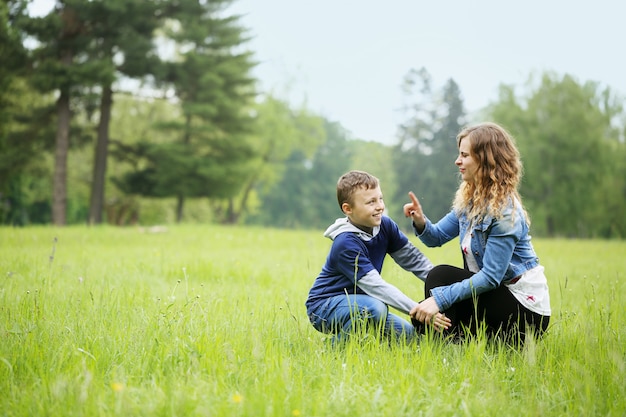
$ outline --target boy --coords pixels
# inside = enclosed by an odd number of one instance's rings
[[[385,207],[378,179],[364,171],[350,171],[339,178],[337,185],[337,197],[340,208],[346,216],[338,219],[325,231],[324,236],[330,238],[333,242],[324,267],[312,286],[305,304],[310,321],[316,330],[334,335],[333,340],[338,342],[358,327],[355,325],[361,322],[378,330],[387,338],[402,338],[409,341],[417,334],[411,322],[389,312],[389,306],[407,314],[418,304],[394,286],[384,281],[380,275],[387,252],[403,269],[413,273],[423,281],[434,265],[417,249],[399,229],[394,221],[383,215]],[[439,328],[446,328],[451,324],[444,315],[438,314],[432,323]]]

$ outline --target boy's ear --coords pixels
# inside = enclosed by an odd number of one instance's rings
[[[341,208],[344,214],[348,215],[352,213],[352,210],[350,204],[346,202],[344,202],[343,204],[342,202]]]

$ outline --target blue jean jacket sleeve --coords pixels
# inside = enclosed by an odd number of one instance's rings
[[[513,255],[516,244],[520,238],[523,228],[518,223],[524,221],[520,216],[516,216],[518,221],[514,221],[510,211],[506,211],[500,219],[487,222],[474,229],[473,233],[480,236],[473,237],[472,240],[479,239],[485,242],[484,253],[479,253],[478,262],[481,267],[480,271],[466,280],[447,286],[432,289],[431,294],[442,311],[447,309],[453,304],[457,302],[496,288],[501,284]]]
[[[437,247],[441,246],[459,235],[459,220],[453,210],[446,215],[440,221],[434,224],[427,218],[425,228],[421,234],[418,233],[414,226],[415,233],[424,244],[429,247]]]

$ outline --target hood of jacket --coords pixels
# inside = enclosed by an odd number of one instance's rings
[[[380,230],[380,226],[375,226],[372,234],[366,232],[360,229],[351,223],[347,217],[337,218],[334,223],[329,226],[324,233],[324,236],[332,240],[342,233],[350,232],[358,235],[363,241],[368,241],[378,234]]]

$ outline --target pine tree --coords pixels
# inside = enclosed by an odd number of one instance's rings
[[[132,78],[140,78],[151,73],[158,60],[153,42],[153,35],[160,22],[163,15],[160,2],[153,0],[101,0],[90,2],[87,19],[90,23],[90,31],[91,41],[89,47],[90,59],[101,63],[100,70],[101,78],[99,83],[100,95],[99,118],[94,156],[93,176],[88,224],[101,224],[105,195],[105,190],[111,116],[115,81],[125,77]]]
[[[168,12],[169,19],[163,33],[176,44],[176,54],[165,63],[158,77],[159,84],[165,89],[171,89],[180,103],[182,110],[182,118],[165,122],[160,125],[161,130],[177,130],[181,134],[177,143],[157,144],[144,143],[133,149],[126,149],[144,162],[145,167],[136,171],[120,182],[127,191],[156,196],[174,196],[178,199],[176,221],[182,221],[185,197],[227,198],[237,193],[244,183],[246,163],[255,155],[245,138],[252,130],[253,118],[249,111],[252,100],[255,96],[254,82],[250,72],[254,65],[251,52],[243,50],[246,39],[243,30],[238,23],[239,16],[229,16],[225,13],[230,1],[216,1],[180,0],[170,2]]]
[[[42,18],[24,18],[20,20],[20,30],[34,38],[38,44],[31,53],[33,71],[28,78],[41,93],[56,93],[57,97],[55,109],[56,123],[52,203],[52,222],[57,225],[66,225],[66,219],[68,154],[70,145],[70,128],[72,116],[72,99],[77,96],[80,90],[95,83],[98,77],[101,67],[99,62],[87,59],[86,51],[90,40],[89,27],[85,18],[89,5],[87,0],[59,0],[56,4],[54,10]]]
[[[424,68],[418,71],[412,70],[407,75],[403,86],[408,102],[406,110],[406,120],[400,129],[400,141],[394,153],[394,164],[398,184],[396,197],[398,201],[407,201],[407,191],[415,191],[426,214],[433,220],[437,220],[449,211],[455,191],[458,185],[458,171],[453,163],[458,153],[456,137],[464,122],[465,116],[459,87],[453,80],[449,80],[441,91],[433,91],[430,75]],[[402,216],[402,204],[393,210],[396,217]]]

